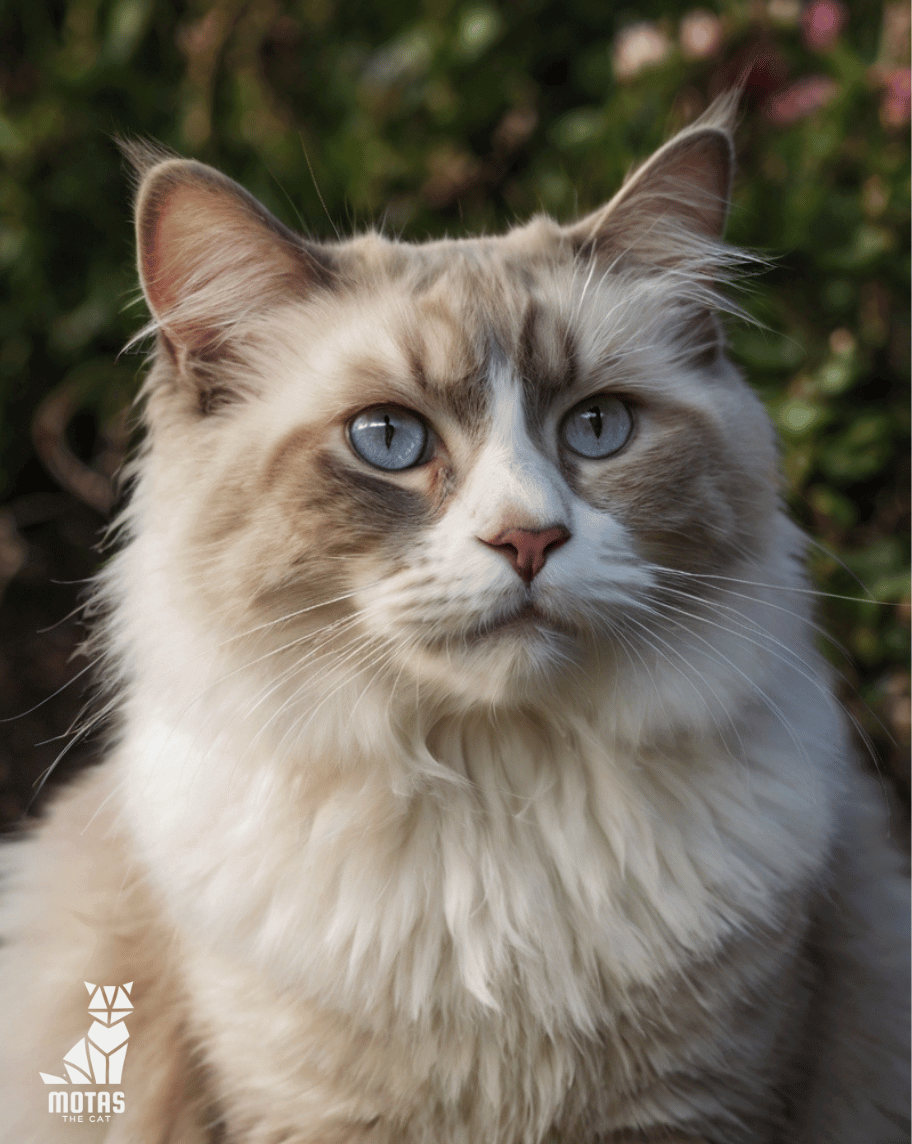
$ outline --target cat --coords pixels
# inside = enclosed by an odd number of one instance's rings
[[[83,982],[90,996],[88,1009],[93,1021],[88,1031],[64,1057],[64,1064],[69,1080],[52,1074],[40,1073],[45,1084],[90,1083],[99,1084],[120,1083],[128,1045],[129,1032],[124,1022],[132,1009],[130,998],[132,982],[120,985],[100,986]]]
[[[0,999],[6,1025],[0,1081],[4,1144],[102,1139],[119,1144],[883,1144],[907,1140],[906,889],[878,784],[863,774],[818,651],[800,533],[782,510],[775,435],[762,405],[727,358],[721,314],[734,308],[725,289],[744,258],[722,241],[733,176],[735,95],[724,96],[635,170],[607,205],[567,226],[541,216],[500,236],[406,244],[372,233],[329,244],[299,238],[235,183],[208,167],[134,143],[138,264],[156,343],[142,398],[146,430],[117,555],[102,572],[96,603],[116,721],[108,758],[60,797],[43,824],[7,852]],[[48,1115],[40,1076],[80,1033],[82,980],[135,981],[122,1110],[98,1125]]]

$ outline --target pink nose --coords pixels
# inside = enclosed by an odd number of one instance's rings
[[[507,529],[490,540],[481,539],[483,543],[503,553],[524,582],[528,585],[545,565],[548,553],[567,542],[571,535],[567,528],[561,525],[541,530],[530,530],[518,528]]]

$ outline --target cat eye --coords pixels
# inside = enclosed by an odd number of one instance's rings
[[[560,431],[563,442],[572,452],[587,458],[605,458],[619,451],[629,438],[633,427],[633,420],[627,405],[619,398],[613,395],[599,394],[580,402],[563,418]]]
[[[397,406],[379,406],[363,411],[349,423],[348,432],[349,441],[355,453],[370,465],[388,471],[396,471],[408,469],[428,459],[431,438],[428,428],[419,416]]]

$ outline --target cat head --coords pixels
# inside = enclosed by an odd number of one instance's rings
[[[136,147],[138,262],[158,346],[147,386],[146,519],[181,606],[228,640],[254,630],[267,649],[295,645],[291,671],[373,677],[474,703],[517,701],[568,673],[671,659],[661,643],[713,594],[713,577],[762,568],[774,543],[778,478],[772,431],[760,405],[726,358],[718,311],[731,308],[721,291],[738,258],[722,241],[733,173],[733,97],[725,97],[638,168],[606,206],[568,226],[541,216],[500,236],[408,244],[371,233],[341,243],[314,243],[291,232],[239,186],[207,166]]]
[[[95,1021],[105,1025],[112,1025],[124,1020],[134,1008],[130,998],[133,982],[117,985],[97,985],[87,982],[83,982],[90,996],[88,1010]]]

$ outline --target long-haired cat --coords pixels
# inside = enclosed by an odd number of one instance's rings
[[[502,236],[408,244],[371,234],[330,245],[295,236],[231,180],[202,165],[134,147],[139,268],[157,342],[143,397],[147,435],[122,526],[127,540],[98,588],[116,728],[108,759],[61,798],[41,827],[9,851],[2,952],[0,1104],[5,1144],[101,1139],[134,1144],[893,1144],[907,1139],[905,888],[877,786],[860,773],[814,637],[801,536],[781,510],[774,432],[759,402],[727,359],[718,314],[739,255],[721,241],[733,167],[731,96],[652,155],[601,210],[567,227],[541,217]],[[85,1030],[85,982],[134,983],[120,1113],[70,1115],[41,1079]]]

